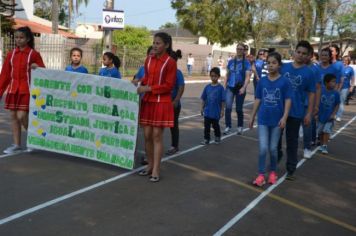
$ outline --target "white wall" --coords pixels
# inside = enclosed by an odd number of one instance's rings
[[[30,20],[33,18],[34,6],[34,1],[32,0],[15,0],[15,3],[18,4],[16,8],[22,8],[25,10],[23,11],[15,11],[15,17],[18,18],[23,19]]]

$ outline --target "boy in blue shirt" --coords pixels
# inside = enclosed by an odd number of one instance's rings
[[[298,149],[298,145],[299,129],[302,122],[306,126],[310,125],[314,107],[315,89],[315,79],[312,71],[305,63],[306,59],[308,58],[311,46],[308,41],[300,41],[297,45],[294,54],[294,61],[290,63],[284,63],[280,73],[290,81],[292,88],[291,102],[292,103],[286,125],[287,160],[286,166],[287,172],[287,180],[294,180],[294,175],[298,161],[297,153]],[[305,108],[306,95],[308,98],[308,105],[306,113]],[[279,149],[281,149],[281,140],[280,142]],[[279,160],[281,151],[279,150]]]
[[[211,83],[205,87],[203,92],[201,96],[202,102],[201,114],[204,116],[204,140],[201,144],[206,145],[210,143],[210,128],[212,124],[215,136],[215,143],[219,145],[221,138],[221,134],[219,122],[220,118],[224,116],[225,96],[224,87],[220,84],[219,84],[218,80],[220,76],[220,69],[217,67],[215,67],[210,70]]]
[[[328,152],[327,148],[327,144],[329,137],[332,132],[333,125],[336,114],[339,108],[340,101],[340,97],[339,92],[335,90],[336,84],[336,76],[333,74],[326,74],[324,78],[324,83],[326,85],[322,89],[319,108],[318,121],[319,119],[318,128],[318,133],[321,141],[321,145],[319,149],[322,153],[327,154]]]

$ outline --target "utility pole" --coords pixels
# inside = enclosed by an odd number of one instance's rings
[[[52,10],[51,8],[52,14],[52,33],[54,34],[58,34],[58,21],[59,11],[59,7],[58,0],[53,0],[52,3]]]
[[[103,49],[103,53],[108,52],[106,51],[111,51],[112,47],[112,30],[110,29],[105,29],[104,32],[103,42],[104,46]],[[112,10],[114,10],[114,0],[106,0],[105,7],[105,9]]]

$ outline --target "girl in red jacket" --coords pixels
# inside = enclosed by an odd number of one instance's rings
[[[7,95],[5,101],[5,109],[11,110],[10,111],[12,123],[13,137],[14,144],[3,151],[8,154],[17,152],[22,150],[21,147],[21,125],[27,130],[28,126],[28,118],[30,94],[31,69],[44,66],[41,56],[38,52],[34,50],[34,37],[29,27],[20,27],[15,32],[15,40],[16,48],[8,53],[2,68],[0,78],[0,100],[5,91],[7,91]]]
[[[150,182],[159,182],[160,166],[161,158],[163,154],[163,131],[165,127],[174,127],[174,115],[173,106],[171,98],[172,91],[175,84],[177,69],[176,61],[169,56],[173,53],[172,46],[172,37],[166,33],[161,32],[156,34],[155,34],[153,42],[153,55],[147,56],[145,63],[145,74],[141,84],[137,90],[139,94],[144,93],[141,104],[140,111],[140,124],[143,126],[144,134],[146,155],[148,160],[148,165],[146,169],[139,172],[139,175],[145,176],[150,175]]]

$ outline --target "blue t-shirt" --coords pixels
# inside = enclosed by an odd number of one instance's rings
[[[144,70],[144,66],[141,66],[138,70],[135,76],[135,79],[139,79],[140,80],[144,77],[145,71]]]
[[[177,95],[179,87],[185,85],[184,77],[182,71],[178,69],[177,70],[176,81],[174,89],[173,87],[172,96],[172,100],[174,100]],[[180,101],[179,102],[180,104]]]
[[[82,73],[86,73],[87,74],[88,72],[87,68],[82,65],[78,66],[80,67],[74,68],[71,66],[73,65],[68,65],[65,69],[65,71],[72,72]]]
[[[349,88],[350,88],[350,86],[351,80],[354,75],[354,71],[352,67],[351,66],[347,66],[345,67],[344,68],[344,80],[343,84],[342,89]]]
[[[218,84],[214,86],[210,84],[208,84],[204,89],[203,94],[202,92],[201,99],[206,102],[205,103],[204,112],[204,117],[210,118],[211,119],[215,119],[219,120],[220,119],[221,109],[222,102],[225,102],[225,92],[224,87],[220,84]]]
[[[256,71],[260,80],[262,77],[262,71],[264,67],[266,62],[263,60],[259,59],[258,58],[255,62]]]
[[[312,70],[312,71],[315,84],[315,85],[320,84],[320,86],[322,82],[319,69],[318,68],[317,64],[313,63],[308,67]],[[306,108],[308,105],[308,95],[306,92],[305,97],[305,102],[304,104]]]
[[[273,127],[277,126],[284,113],[284,107],[286,99],[290,99],[293,93],[291,85],[288,79],[282,76],[281,76],[276,80],[272,81],[266,77],[262,77],[257,85],[256,92],[256,99],[260,99],[261,103],[258,112],[258,124],[261,125],[271,126]]]
[[[121,79],[121,75],[119,70],[115,67],[109,68],[105,67],[100,69],[99,74],[100,76],[104,76],[116,78]]]
[[[291,98],[292,103],[291,108],[289,114],[290,117],[299,118],[303,118],[305,114],[305,107],[304,109],[305,98],[310,92],[315,93],[316,90],[314,76],[312,71],[309,67],[305,65],[301,67],[297,68],[294,67],[292,62],[288,63],[284,63],[281,69],[281,74],[289,80],[291,84],[293,92]]]
[[[251,70],[251,66],[247,59],[242,60],[238,60],[235,58],[233,59],[231,59],[228,63],[227,68],[229,72],[229,77],[227,82],[227,86],[230,87],[235,87],[236,84],[242,84],[242,86],[245,82],[245,75],[246,71],[250,71]],[[244,67],[243,65],[244,63]]]
[[[340,71],[337,66],[340,64],[334,63],[332,64],[329,65],[329,66],[325,68],[320,65],[322,64],[318,64],[317,67],[319,71],[321,77],[322,85],[325,86],[324,81],[324,76],[327,74],[331,74],[335,75],[336,79],[336,84],[339,84],[342,76],[342,71],[343,71],[342,67]]]
[[[338,91],[334,90],[328,90],[324,87],[323,86],[321,93],[320,103],[319,108],[319,122],[324,123],[330,121],[330,117],[334,110],[337,105],[340,104],[340,96]]]

